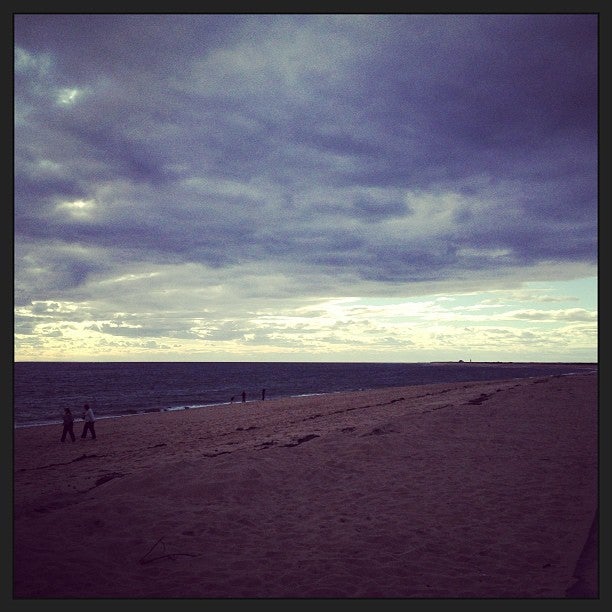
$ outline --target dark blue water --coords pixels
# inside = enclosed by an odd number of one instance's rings
[[[80,416],[83,403],[90,403],[98,419],[156,411],[190,408],[214,409],[215,405],[230,403],[232,397],[241,402],[241,392],[245,391],[247,401],[260,401],[262,388],[266,388],[266,399],[313,394],[436,383],[534,377],[576,373],[580,371],[597,371],[597,364],[503,364],[455,363],[299,363],[155,362],[87,363],[59,362],[19,362],[14,364],[13,383],[13,403],[14,425],[18,427],[60,422],[63,409],[69,406],[74,414]]]

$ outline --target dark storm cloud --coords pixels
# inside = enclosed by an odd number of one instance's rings
[[[354,202],[355,214],[366,221],[375,222],[386,218],[399,217],[403,216],[409,211],[405,202],[394,201],[382,203],[364,198],[359,198]]]
[[[18,266],[17,300],[30,300],[37,291],[74,288],[126,261],[148,265],[189,262],[220,268],[251,262],[268,272],[279,266],[307,266],[311,277],[346,274],[352,279],[393,284],[462,278],[479,270],[493,277],[497,270],[554,262],[594,265],[597,257],[597,17],[593,15],[15,15],[15,237],[23,257]],[[446,198],[452,204],[447,217],[435,207]]]

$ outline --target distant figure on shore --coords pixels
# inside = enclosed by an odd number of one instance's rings
[[[63,418],[63,432],[61,438],[61,443],[65,442],[67,434],[70,435],[72,442],[75,442],[75,435],[73,429],[74,418],[69,408],[65,408]]]
[[[246,394],[244,390],[243,389],[241,396],[242,394],[242,402],[244,403],[246,400]]]
[[[83,418],[84,420],[84,426],[81,438],[85,439],[89,430],[94,441],[96,439],[96,435],[94,427],[95,419],[94,414],[92,410],[88,404],[84,404],[83,408],[84,410]]]
[[[263,387],[262,392],[261,399],[264,400],[265,400],[266,389],[264,388]]]
[[[231,403],[233,403],[235,399],[235,396],[232,396],[230,400]]]

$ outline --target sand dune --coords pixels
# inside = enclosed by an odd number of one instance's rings
[[[97,420],[97,441],[79,439],[82,422],[76,423],[77,442],[60,444],[61,425],[16,429],[14,439],[14,598],[533,598],[598,597],[596,541],[585,547],[597,508],[597,375],[582,374],[537,379],[442,384],[239,404],[222,407]]]

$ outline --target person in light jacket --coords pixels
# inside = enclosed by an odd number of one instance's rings
[[[96,435],[94,427],[95,419],[94,414],[92,410],[88,404],[84,404],[83,408],[84,410],[83,418],[84,420],[84,426],[81,438],[85,439],[88,431],[90,431],[92,439],[96,441]]]

